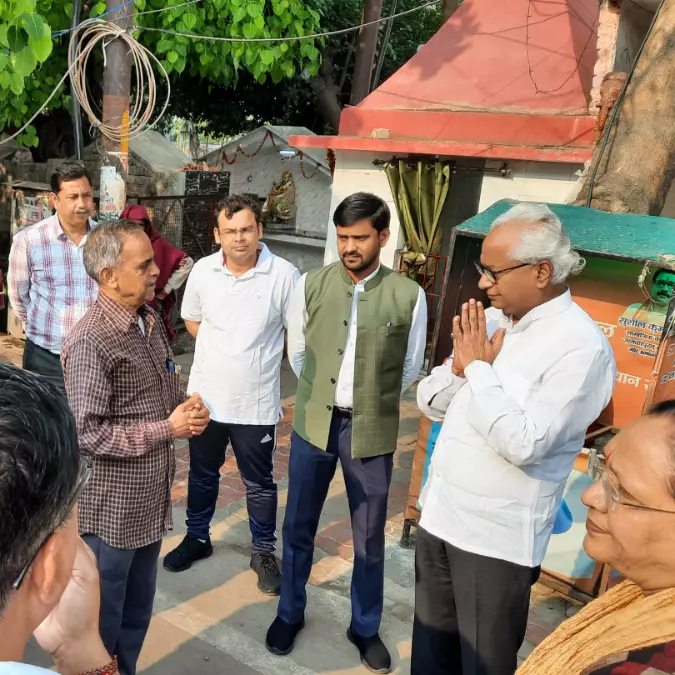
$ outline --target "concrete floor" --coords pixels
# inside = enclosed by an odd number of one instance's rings
[[[337,472],[322,515],[312,575],[308,589],[307,625],[297,641],[295,651],[287,657],[274,657],[264,647],[265,632],[275,615],[276,599],[266,597],[256,589],[254,573],[249,569],[249,533],[245,503],[234,460],[230,458],[224,467],[218,509],[212,525],[214,556],[179,575],[160,570],[153,618],[138,669],[148,675],[252,675],[262,673],[266,675],[360,675],[368,672],[360,663],[356,649],[344,637],[350,618],[349,588],[353,554],[351,546],[347,502],[341,472]],[[399,547],[405,499],[419,414],[410,393],[403,402],[399,449],[396,455],[386,536],[385,607],[381,635],[392,652],[396,674],[410,674],[411,631],[414,608],[414,550]],[[578,605],[538,584],[533,594],[527,640],[521,652],[523,657],[564,619],[578,610]],[[283,521],[287,484],[288,440],[296,380],[287,365],[283,366],[282,393],[286,416],[279,428],[279,448],[277,464],[280,503],[279,524]],[[185,448],[177,449],[178,470],[174,494],[174,529],[164,541],[163,554],[178,544],[184,533],[185,482],[187,469]],[[17,360],[16,345],[0,337],[0,360]],[[37,647],[29,646],[25,660],[40,665],[51,665]],[[189,371],[190,354],[178,357]]]

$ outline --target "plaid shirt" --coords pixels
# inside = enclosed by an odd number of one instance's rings
[[[125,549],[137,548],[159,541],[172,525],[170,492],[175,470],[175,457],[169,415],[185,398],[178,373],[169,374],[166,361],[173,357],[164,328],[153,312],[145,306],[135,315],[102,294],[98,300],[66,338],[61,355],[69,403],[76,420],[81,451],[92,458],[94,464],[91,478],[79,501],[79,524],[81,534],[94,534],[112,546]],[[138,323],[139,313],[143,319],[145,336]]]
[[[14,236],[9,259],[8,292],[11,305],[23,324],[27,337],[37,345],[56,354],[60,352],[63,340],[96,299],[98,292],[96,283],[86,273],[82,259],[83,248],[87,236],[77,245],[65,235],[56,214],[19,232]],[[90,220],[90,229],[96,225]]]

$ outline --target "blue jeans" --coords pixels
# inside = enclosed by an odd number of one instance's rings
[[[315,538],[323,505],[339,459],[343,470],[352,524],[354,550],[354,562],[351,590],[353,630],[360,636],[370,637],[378,633],[383,609],[385,534],[388,495],[393,466],[393,454],[363,459],[354,459],[351,455],[351,419],[336,412],[333,416],[326,452],[317,448],[293,432],[291,443],[288,496],[283,532],[282,586],[277,616],[289,623],[298,623],[303,617],[307,599],[306,586],[311,571]]]
[[[97,536],[85,534],[82,537],[96,555],[100,581],[100,623],[99,628],[102,640],[109,654],[117,656],[121,675],[136,675],[136,666],[151,619],[156,586],[158,560],[162,541],[137,549],[122,549],[110,546]]]
[[[276,449],[276,429],[274,425],[241,425],[220,423],[212,420],[202,435],[189,439],[190,461],[186,522],[189,536],[203,540],[209,539],[209,526],[215,511],[219,490],[220,470],[224,462],[228,442],[232,445],[246,493],[247,506],[254,553],[270,553],[276,549],[277,486],[274,480],[273,460]]]

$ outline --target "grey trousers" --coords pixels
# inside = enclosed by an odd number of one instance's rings
[[[137,663],[150,622],[156,586],[158,561],[161,545],[161,541],[136,549],[121,549],[110,546],[97,536],[84,534],[83,538],[96,555],[99,574],[101,603],[100,612],[100,632],[103,643],[110,654],[118,657],[120,675],[135,675]]]

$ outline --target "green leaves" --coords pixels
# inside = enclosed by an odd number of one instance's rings
[[[164,0],[146,0],[147,8],[158,9],[166,7],[167,11],[141,16],[137,21],[142,25],[180,32],[237,38],[252,42],[244,43],[190,39],[139,31],[139,41],[164,58],[163,63],[174,76],[187,68],[191,74],[196,74],[208,83],[224,86],[236,85],[238,69],[245,68],[260,84],[270,79],[279,82],[305,69],[316,71],[320,63],[320,52],[314,41],[280,42],[273,38],[299,36],[320,31],[320,14],[302,0],[212,0],[197,6],[173,7]],[[177,46],[184,41],[185,49],[181,50]]]
[[[16,54],[22,50],[26,46],[28,37],[26,33],[22,28],[15,25],[9,25],[6,35],[7,43],[10,50]]]
[[[35,127],[30,124],[27,128],[25,133],[19,136],[17,140],[22,145],[28,147],[37,147],[39,143]]]
[[[361,2],[357,0],[210,0],[195,5],[179,6],[184,0],[134,0],[136,12],[159,9],[164,11],[136,16],[137,25],[197,35],[231,37],[255,42],[231,42],[203,40],[142,30],[134,33],[138,40],[158,57],[170,75],[174,91],[180,92],[187,77],[204,90],[212,85],[215,89],[236,86],[243,68],[252,77],[241,76],[249,83],[279,83],[305,70],[315,73],[320,63],[319,44],[312,40],[279,42],[273,38],[307,35],[321,30],[320,22],[326,3]],[[67,70],[68,33],[52,39],[52,33],[60,34],[70,28],[73,0],[0,0],[0,132],[9,127],[20,128],[43,104]],[[66,86],[52,99],[49,110],[55,110],[70,105],[70,92]],[[99,84],[102,77],[102,63],[98,55],[90,60],[88,77]],[[106,12],[106,0],[93,0],[88,3],[90,13],[80,18],[98,17]],[[38,134],[30,128],[19,141],[27,147],[36,147]],[[94,86],[94,97],[100,94]]]
[[[243,25],[243,36],[250,40],[258,36],[258,28],[253,22],[249,22]]]
[[[28,37],[28,45],[32,50],[37,60],[41,62],[46,61],[52,51],[53,45],[50,28],[45,22],[41,16],[37,14],[23,14],[20,18],[21,23]]]
[[[274,62],[275,58],[274,50],[268,49],[263,49],[260,53],[260,59],[262,63],[266,65],[270,65]]]
[[[35,54],[29,46],[26,46],[13,56],[12,60],[12,64],[15,74],[22,78],[22,79],[28,76],[36,67],[38,62]]]

